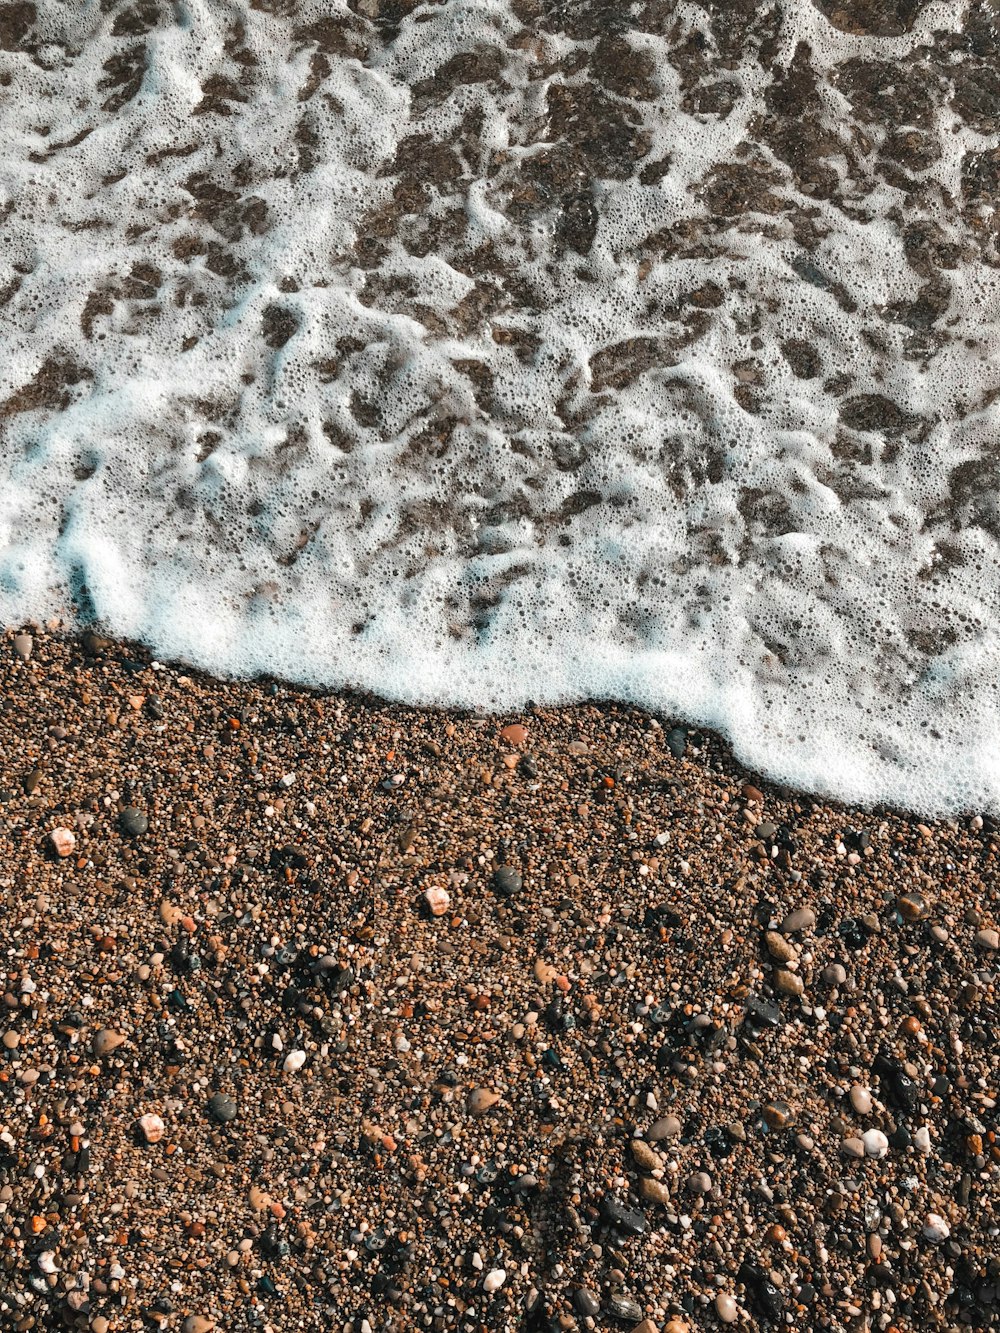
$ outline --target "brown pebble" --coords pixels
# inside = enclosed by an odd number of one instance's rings
[[[742,789],[742,794],[745,800],[750,803],[762,805],[764,802],[764,795],[757,787],[749,783],[745,783]]]
[[[794,945],[778,932],[769,930],[765,935],[765,942],[768,952],[773,960],[780,963],[791,961],[796,958],[797,952]]]
[[[215,1328],[215,1321],[209,1317],[191,1314],[185,1319],[182,1325],[182,1333],[208,1333]]]
[[[679,1136],[682,1129],[681,1121],[674,1115],[666,1115],[656,1120],[650,1127],[646,1134],[646,1138],[650,1143]]]
[[[107,1055],[119,1047],[127,1040],[125,1036],[109,1027],[97,1032],[94,1037],[92,1047],[94,1054],[99,1057]]]
[[[783,968],[775,968],[774,973],[774,987],[780,994],[791,997],[801,997],[804,988],[802,978],[797,974]]]
[[[640,1139],[633,1139],[630,1145],[633,1158],[640,1169],[651,1172],[660,1168],[663,1164],[658,1154],[644,1141]]]
[[[502,739],[511,745],[520,746],[526,742],[528,733],[525,727],[521,724],[513,723],[503,728],[500,734]]]
[[[982,949],[989,951],[995,951],[1000,950],[1000,934],[997,930],[991,929],[982,929],[977,932],[975,938],[976,944]]]
[[[467,1109],[472,1116],[481,1116],[487,1113],[500,1099],[499,1094],[487,1088],[477,1087],[470,1092],[467,1099]]]
[[[899,895],[896,902],[897,909],[904,920],[911,923],[924,919],[928,913],[928,906],[926,900],[922,894],[915,890],[911,890]]]
[[[650,1177],[644,1177],[639,1181],[638,1190],[641,1199],[667,1207],[671,1201],[671,1197],[669,1187],[661,1181]]]

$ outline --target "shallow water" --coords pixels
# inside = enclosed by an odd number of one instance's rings
[[[497,708],[590,696],[621,697],[722,730],[746,761],[785,781],[836,796],[937,811],[1000,807],[998,418],[1000,107],[996,5],[845,0],[605,3],[224,0],[63,5],[0,4],[0,432],[0,622],[69,613],[226,675],[268,672],[415,701]]]

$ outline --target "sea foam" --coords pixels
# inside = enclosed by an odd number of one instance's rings
[[[60,617],[93,623],[223,675],[271,674],[419,703],[510,710],[526,703],[613,696],[722,731],[744,761],[783,781],[846,800],[895,802],[930,813],[1000,807],[1000,575],[997,188],[1000,183],[1000,88],[988,5],[670,3],[543,5],[532,0],[356,0],[187,0],[100,4],[0,5],[0,622]]]

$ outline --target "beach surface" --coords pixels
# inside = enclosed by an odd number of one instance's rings
[[[770,786],[740,769],[717,739],[623,705],[590,705],[479,717],[257,683],[228,683],[154,661],[136,646],[33,630],[0,640],[0,884],[3,916],[0,1078],[0,1325],[15,1330],[497,1330],[791,1328],[914,1330],[993,1327],[1000,1307],[1000,1147],[997,1143],[998,902],[996,825],[975,815],[931,824],[890,811],[838,808]]]

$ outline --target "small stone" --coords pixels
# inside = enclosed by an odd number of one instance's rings
[[[849,1097],[852,1106],[857,1115],[865,1116],[871,1113],[873,1106],[873,1101],[870,1091],[860,1085],[854,1084],[850,1090]]]
[[[109,1333],[110,1328],[110,1324],[107,1318],[102,1315],[97,1315],[91,1321],[89,1327],[90,1333]]]
[[[913,1133],[913,1144],[922,1154],[926,1155],[930,1153],[931,1149],[931,1141],[930,1132],[927,1126],[922,1126]]]
[[[606,1306],[608,1313],[617,1319],[627,1322],[635,1323],[643,1319],[642,1308],[633,1300],[625,1296],[617,1295],[609,1298]]]
[[[724,1323],[732,1323],[736,1321],[739,1313],[737,1304],[733,1296],[727,1293],[719,1292],[715,1299],[715,1309],[720,1320]]]
[[[781,923],[780,929],[783,934],[798,933],[814,927],[816,920],[815,913],[810,907],[800,907],[788,913]]]
[[[31,635],[27,633],[22,633],[15,636],[13,643],[15,654],[22,662],[26,662],[30,659],[33,649],[33,639]]]
[[[138,1127],[145,1142],[150,1145],[157,1143],[163,1138],[165,1131],[165,1124],[157,1114],[148,1113],[139,1118]]]
[[[929,1241],[938,1242],[946,1240],[950,1235],[950,1228],[946,1220],[936,1213],[928,1213],[923,1228],[923,1234]]]
[[[2,1043],[5,1049],[9,1051],[17,1050],[20,1039],[19,1034],[13,1030],[8,1030],[3,1034]]]
[[[135,807],[127,807],[121,813],[119,819],[121,830],[126,836],[135,838],[140,837],[146,833],[149,826],[148,818],[142,811]]]
[[[847,979],[846,969],[840,963],[834,963],[826,966],[823,970],[822,977],[825,984],[831,987],[843,985]]]
[[[745,800],[751,804],[763,804],[764,800],[763,794],[757,787],[749,783],[745,783],[742,789],[742,794]]]
[[[663,1164],[658,1154],[645,1141],[638,1139],[633,1139],[630,1145],[633,1158],[637,1165],[644,1171],[652,1172],[660,1168]]]
[[[646,1318],[634,1326],[630,1333],[659,1333],[657,1325],[650,1319]],[[687,1326],[685,1324],[680,1328],[679,1333],[687,1333]],[[675,1326],[672,1333],[678,1333],[678,1331]],[[671,1325],[676,1325],[676,1321],[671,1321]],[[672,1326],[668,1325],[668,1331]]]
[[[574,1303],[579,1313],[586,1317],[594,1317],[600,1313],[600,1300],[598,1295],[590,1289],[580,1287],[574,1295]]]
[[[681,1121],[675,1115],[666,1115],[656,1120],[647,1131],[646,1137],[649,1142],[655,1142],[679,1136],[682,1128]]]
[[[886,1156],[889,1146],[887,1137],[883,1132],[877,1129],[868,1129],[862,1136],[865,1155],[870,1158],[880,1159]]]
[[[980,929],[975,936],[975,943],[982,949],[989,951],[995,951],[1000,950],[1000,933],[994,929]]]
[[[104,1028],[97,1032],[93,1040],[92,1046],[93,1052],[99,1058],[109,1054],[120,1046],[126,1041],[126,1037],[120,1033],[110,1028]]]
[[[793,1113],[791,1108],[786,1102],[779,1100],[772,1100],[765,1105],[762,1112],[765,1123],[772,1129],[781,1129],[786,1128],[793,1122]]]
[[[662,1333],[690,1333],[690,1327],[686,1321],[678,1317],[673,1317],[668,1322]],[[640,1326],[631,1333],[657,1333],[656,1327],[652,1325],[652,1321],[643,1321],[647,1327]]]
[[[506,897],[514,896],[521,891],[523,881],[521,874],[515,867],[504,865],[496,868],[493,877],[493,883],[497,892]]]
[[[209,1317],[192,1314],[185,1319],[182,1325],[182,1333],[208,1333],[215,1328],[215,1321]]]
[[[766,843],[772,843],[777,834],[777,826],[772,820],[765,820],[758,824],[755,829],[755,836],[762,841]]]
[[[448,911],[451,901],[450,896],[444,888],[437,886],[431,886],[425,890],[422,896],[432,916],[438,917],[443,915]]]
[[[488,1293],[491,1294],[499,1290],[506,1280],[507,1274],[505,1269],[496,1269],[488,1273],[483,1282],[483,1290]]]
[[[471,1090],[467,1099],[467,1108],[469,1113],[474,1116],[483,1116],[500,1101],[500,1095],[496,1092],[483,1087],[478,1087]]]
[[[235,1119],[238,1113],[237,1106],[234,1100],[224,1094],[216,1093],[209,1099],[208,1109],[211,1116],[220,1123],[226,1123]]]
[[[765,935],[765,942],[769,955],[775,962],[782,963],[791,961],[797,957],[797,951],[792,943],[779,933],[775,931],[768,931]]]
[[[797,974],[783,968],[775,968],[774,973],[774,987],[780,994],[791,997],[801,997],[804,988],[802,978]]]
[[[699,1171],[692,1174],[688,1179],[687,1185],[689,1190],[693,1193],[703,1195],[709,1193],[712,1187],[712,1180],[710,1175],[704,1171]]]
[[[307,1055],[305,1051],[300,1049],[293,1049],[288,1053],[283,1062],[282,1066],[283,1072],[293,1073],[297,1072],[302,1068],[306,1061]]]
[[[915,890],[910,890],[899,895],[896,902],[897,909],[903,920],[912,923],[924,919],[928,913],[928,906],[926,900],[922,894]]]
[[[72,831],[63,827],[57,827],[50,832],[48,837],[50,845],[57,856],[64,859],[70,856],[74,850],[76,842],[75,836]]]
[[[862,1159],[865,1155],[865,1146],[863,1140],[853,1136],[844,1140],[842,1144],[842,1152],[848,1157],[854,1159]]]
[[[639,1182],[638,1193],[643,1200],[663,1206],[669,1206],[671,1199],[669,1187],[661,1181],[651,1177],[642,1177]]]
[[[500,734],[502,739],[511,745],[520,746],[526,742],[528,734],[526,728],[520,724],[514,723],[503,728]]]

